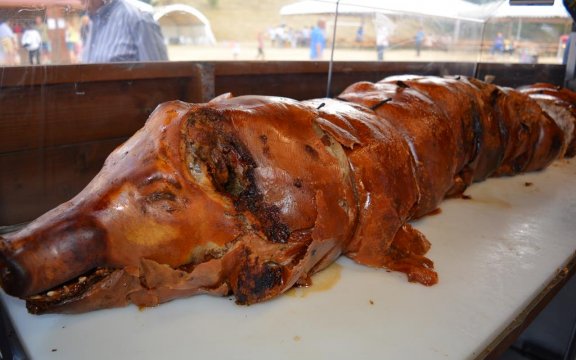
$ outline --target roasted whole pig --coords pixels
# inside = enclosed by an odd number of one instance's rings
[[[276,97],[223,95],[205,104],[190,104],[177,101],[160,104],[142,129],[110,155],[100,173],[75,197],[32,222],[22,230],[0,237],[0,281],[5,293],[26,299],[28,311],[39,314],[52,312],[73,313],[126,305],[153,306],[173,299],[197,294],[234,295],[239,304],[250,304],[270,299],[295,286],[310,285],[310,277],[344,254],[361,264],[403,272],[409,280],[431,286],[439,280],[431,262],[425,255],[431,244],[409,222],[432,212],[445,197],[461,195],[471,183],[491,177],[543,169],[558,157],[574,156],[574,97],[546,93],[553,103],[536,100],[529,91],[504,88],[465,77],[396,76],[376,83],[356,82],[334,99],[294,100]]]

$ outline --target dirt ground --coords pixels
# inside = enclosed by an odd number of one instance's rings
[[[263,60],[257,58],[257,48],[256,43],[225,43],[214,46],[173,45],[169,47],[169,56],[172,61],[183,61],[194,60],[198,61],[221,60]],[[384,61],[436,61],[459,62],[502,62],[511,63],[530,62],[535,59],[520,56],[515,54],[509,55],[494,56],[489,54],[479,54],[474,52],[429,50],[422,50],[420,57],[416,56],[415,50],[409,49],[386,49],[384,56]],[[309,59],[309,50],[305,48],[280,48],[266,47],[264,50],[265,56],[264,60],[275,61],[303,61]],[[377,61],[376,49],[370,49],[336,48],[334,52],[334,61]],[[541,63],[560,64],[562,59],[551,56],[546,57],[539,57],[537,61]],[[329,60],[332,52],[328,48],[324,53],[323,60]]]

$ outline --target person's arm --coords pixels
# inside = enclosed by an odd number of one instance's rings
[[[322,45],[320,42],[317,42],[316,45],[316,51],[317,57],[319,60],[322,59],[323,46]]]
[[[151,17],[148,19],[142,19],[137,22],[135,31],[136,43],[138,50],[139,61],[167,61],[168,59],[167,51],[163,36],[159,26]]]
[[[28,46],[29,40],[29,32],[27,31],[26,30],[23,34],[21,39],[21,43],[22,47],[26,48]]]

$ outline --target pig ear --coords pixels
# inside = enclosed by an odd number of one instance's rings
[[[234,96],[231,92],[227,92],[216,97],[209,101],[208,103],[216,103],[233,98]]]

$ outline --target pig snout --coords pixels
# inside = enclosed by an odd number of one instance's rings
[[[100,265],[103,261],[106,247],[105,238],[106,233],[96,222],[86,219],[67,219],[55,223],[38,219],[23,230],[0,237],[0,284],[7,294],[23,298],[37,294],[62,284]]]

